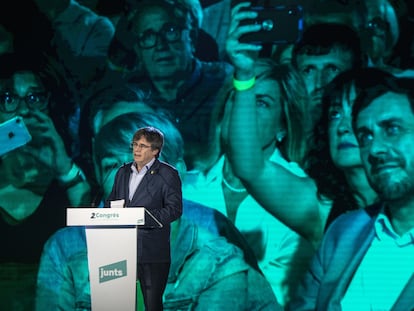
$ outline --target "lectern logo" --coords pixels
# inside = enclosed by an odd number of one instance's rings
[[[100,267],[99,268],[99,283],[101,283],[127,276],[127,262],[128,261],[125,260]]]

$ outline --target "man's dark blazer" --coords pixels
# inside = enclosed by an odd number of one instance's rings
[[[129,199],[129,182],[132,171],[131,166],[133,162],[127,163],[120,167],[117,172],[112,190],[105,203],[105,207],[110,207],[110,201],[125,199],[125,207],[144,207],[162,224],[162,228],[152,219],[148,213],[145,213],[145,226],[138,228],[138,263],[151,263],[170,262],[170,223],[179,218],[182,214],[182,190],[180,177],[176,169],[170,165],[156,159],[152,166],[147,171],[137,189],[131,201]]]
[[[296,297],[286,310],[298,311],[313,310],[341,310],[341,301],[346,292],[347,288],[372,242],[375,235],[374,223],[382,207],[380,203],[357,211],[347,213],[337,218],[329,228],[324,237],[321,245],[312,262],[310,269],[304,278],[303,283],[298,289],[296,293]],[[390,311],[405,311],[414,310],[414,274],[410,279],[399,296]]]

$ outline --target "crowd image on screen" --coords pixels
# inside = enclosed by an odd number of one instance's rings
[[[412,258],[412,213],[413,203],[412,160],[413,150],[410,145],[413,137],[414,115],[413,79],[398,78],[385,72],[373,70],[362,73],[366,79],[362,84],[358,75],[353,78],[351,93],[360,90],[353,103],[351,128],[358,142],[360,151],[360,160],[365,171],[368,182],[377,195],[375,202],[365,208],[342,214],[330,225],[323,238],[321,245],[301,283],[297,288],[288,310],[333,309],[352,310],[356,305],[364,310],[374,309],[405,310],[412,308],[413,272],[409,262]],[[334,109],[332,116],[338,116]],[[377,277],[380,270],[382,277]],[[340,120],[332,120],[334,124]],[[376,295],[381,290],[381,296]]]
[[[238,166],[232,160],[229,135],[229,124],[234,102],[235,91],[230,85],[217,112],[217,123],[216,127],[219,135],[217,145],[221,147],[221,156],[208,171],[203,172],[191,170],[187,173],[183,186],[184,197],[189,198],[217,209],[228,217],[242,233],[253,250],[263,273],[271,284],[274,292],[281,304],[286,300],[289,286],[297,280],[295,275],[300,274],[298,270],[313,252],[310,244],[264,209],[260,205],[250,193],[233,171],[232,167]],[[256,63],[256,81],[254,106],[251,113],[247,108],[244,112],[251,117],[256,114],[261,126],[257,135],[258,147],[269,161],[283,165],[293,174],[302,174],[301,169],[281,160],[280,151],[290,153],[293,157],[299,153],[293,146],[300,148],[299,144],[289,144],[285,138],[287,128],[299,130],[303,128],[298,125],[299,116],[290,117],[285,111],[292,110],[298,111],[297,107],[287,107],[293,103],[289,95],[297,99],[306,96],[306,89],[297,72],[290,70],[289,65],[277,65],[269,59],[262,59]],[[290,89],[289,85],[297,85],[295,91]],[[298,106],[304,100],[299,100]],[[249,127],[248,122],[244,126]]]
[[[414,261],[411,164],[413,120],[414,58],[414,3],[409,0],[17,0],[0,4],[0,228],[2,246],[0,254],[0,310],[92,310],[85,228],[66,226],[67,207],[105,208],[118,169],[134,160],[129,146],[134,133],[141,127],[157,127],[166,136],[159,160],[175,168],[181,180],[183,216],[170,224],[171,264],[163,297],[163,310],[353,310],[357,304],[360,310],[414,310],[413,268],[407,263]],[[296,40],[276,43],[248,42],[244,36],[262,36],[264,26],[259,20],[262,13],[288,11],[293,6],[303,9]],[[274,28],[272,33],[287,35],[287,28]],[[143,297],[138,297],[138,308],[143,308]]]
[[[23,307],[28,309],[33,301],[35,280],[43,244],[52,233],[59,228],[65,226],[65,206],[77,206],[90,203],[90,186],[82,170],[82,165],[79,160],[72,125],[76,115],[76,106],[72,104],[56,76],[48,74],[52,68],[47,68],[47,62],[35,55],[21,55],[17,53],[0,54],[1,71],[0,76],[0,122],[5,122],[17,116],[26,127],[31,138],[27,143],[2,155],[0,167],[3,176],[1,184],[1,226],[3,250],[1,257],[1,276],[2,300],[6,308]],[[15,127],[2,132],[4,145],[13,142],[7,138],[18,139],[19,131]]]

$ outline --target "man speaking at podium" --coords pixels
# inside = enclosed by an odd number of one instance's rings
[[[142,207],[146,208],[145,221],[145,226],[138,228],[137,250],[138,262],[137,272],[140,283],[146,310],[151,311],[163,310],[162,298],[167,282],[171,260],[170,253],[170,223],[182,216],[182,196],[181,181],[177,170],[168,164],[158,160],[164,143],[164,136],[161,131],[153,127],[145,127],[139,129],[133,136],[131,145],[134,161],[121,166],[116,174],[113,187],[105,203],[105,207],[111,207],[111,201],[125,200],[125,207]]]

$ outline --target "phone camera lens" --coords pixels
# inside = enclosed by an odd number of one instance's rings
[[[262,22],[262,29],[265,31],[271,31],[273,29],[274,25],[272,20],[271,19],[267,19]]]

